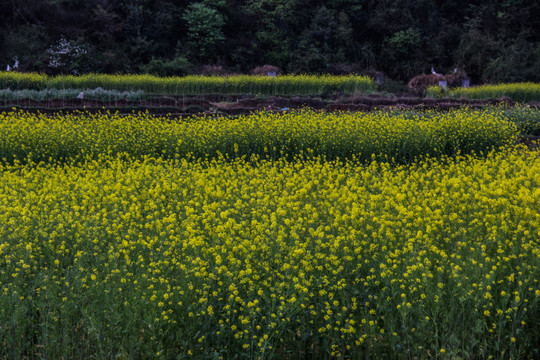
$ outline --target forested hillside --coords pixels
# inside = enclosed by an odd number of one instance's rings
[[[108,73],[151,73],[159,75],[174,75],[218,71],[246,74],[262,64],[272,64],[287,73],[373,73],[378,70],[393,79],[405,81],[417,74],[430,71],[431,67],[443,73],[458,67],[465,70],[474,82],[540,81],[540,2],[535,0],[457,1],[422,0],[331,0],[327,1],[287,0],[201,0],[197,1],[167,0],[0,0],[0,64],[3,70],[19,61],[19,71],[37,71],[50,74],[99,72]]]

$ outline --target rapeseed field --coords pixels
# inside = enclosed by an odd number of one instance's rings
[[[283,115],[257,114],[245,119],[215,122],[203,117],[184,123],[150,121],[146,114],[119,119],[114,115],[59,116],[50,118],[14,112],[2,115],[2,161],[0,173],[0,358],[30,358],[293,359],[310,357],[324,359],[444,359],[538,359],[540,324],[540,160],[537,152],[511,144],[517,133],[513,124],[479,112],[463,121],[459,112],[438,115],[398,114],[385,118],[384,113],[323,115],[310,112]],[[373,151],[364,159],[360,152],[338,157],[310,145],[288,154],[297,132],[310,130],[324,143],[349,134],[375,135]],[[393,142],[409,125],[414,129],[409,138],[442,132],[451,136],[454,151],[411,157],[407,162],[392,161]],[[229,143],[228,151],[215,151],[210,140],[202,143],[217,153],[196,156],[197,141],[189,142],[191,151],[174,155],[172,151],[185,142],[185,133]],[[275,157],[250,150],[250,142],[290,139]],[[484,153],[465,147],[485,141]],[[458,132],[444,132],[448,121]],[[267,115],[270,124],[254,121]],[[153,145],[163,140],[172,147]]]
[[[321,156],[328,160],[337,159],[354,159],[365,162],[373,159],[397,163],[409,163],[416,158],[486,152],[515,142],[517,134],[515,114],[524,113],[527,118],[531,109],[522,109],[509,112],[503,108],[481,110],[465,109],[446,112],[427,111],[421,112],[410,112],[382,110],[373,112],[329,113],[308,110],[280,113],[260,112],[233,118],[219,115],[194,117],[184,121],[175,121],[145,113],[121,115],[105,112],[96,114],[80,113],[53,116],[17,111],[0,113],[0,158],[9,163],[31,159],[36,162],[54,160],[83,159],[101,154],[114,154],[127,153],[133,157],[150,156],[168,158],[204,158],[225,155],[232,157],[249,157],[254,154],[264,158],[278,159],[284,157],[291,159],[297,156]]]
[[[429,87],[427,90],[427,95],[436,98],[449,97],[453,98],[478,99],[502,99],[506,98],[518,102],[540,101],[540,83],[524,82],[522,83],[514,83],[490,84],[466,88],[461,87],[448,90],[435,86]]]
[[[375,91],[375,82],[367,76],[351,75],[334,76],[330,75],[286,75],[274,77],[247,75],[223,76],[203,76],[159,77],[147,74],[127,75],[87,74],[78,76],[68,75],[50,76],[34,73],[0,72],[0,88],[15,90],[76,89],[102,89],[120,91],[143,91],[147,94],[159,95],[166,94],[182,96],[186,95],[229,94],[282,95],[307,95],[337,93],[369,93]]]

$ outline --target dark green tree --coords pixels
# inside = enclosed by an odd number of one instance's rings
[[[218,49],[225,39],[222,28],[226,24],[223,15],[217,10],[208,6],[204,3],[194,3],[189,5],[183,17],[187,25],[187,50],[190,57],[204,63],[215,61],[218,57]]]
[[[336,15],[334,11],[330,10],[322,5],[317,11],[311,22],[310,26],[303,32],[299,39],[297,50],[294,52],[292,66],[302,72],[309,72],[324,73],[329,71],[332,66],[346,63],[351,57],[353,45],[352,34],[352,28],[346,14],[343,11]]]
[[[291,71],[296,70],[289,67],[292,56],[292,52],[297,42],[298,36],[309,24],[312,6],[309,1],[301,0],[247,0],[243,8],[244,13],[251,19],[251,28],[248,30],[255,33],[254,38],[256,65],[269,64]]]
[[[538,80],[540,32],[540,2],[535,0],[456,1],[422,0],[120,0],[0,0],[0,64],[3,68],[17,57],[22,71],[56,72],[50,66],[50,50],[62,39],[81,46],[87,51],[84,63],[76,62],[77,71],[116,72],[184,73],[200,65],[216,63],[237,71],[248,72],[258,65],[269,64],[277,66],[288,72],[337,72],[379,70],[394,78],[404,81],[433,67],[442,73],[460,66],[472,77],[473,82]]]
[[[405,81],[415,76],[421,70],[425,69],[429,62],[423,61],[423,39],[422,34],[416,29],[411,28],[394,33],[384,41],[384,46],[382,51],[383,63],[388,70],[391,76]]]

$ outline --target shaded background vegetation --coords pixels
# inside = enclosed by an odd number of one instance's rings
[[[192,1],[170,0],[0,0],[0,71],[19,59],[19,70],[44,72],[49,74],[98,72],[111,73],[151,73],[159,75],[176,75],[205,72],[246,73],[263,64],[273,64],[288,73],[374,73],[378,70],[394,80],[406,81],[416,74],[429,72],[431,67],[443,73],[458,67],[466,71],[474,83],[508,81],[540,81],[540,2],[535,0],[457,1],[422,0],[317,0],[206,0]]]

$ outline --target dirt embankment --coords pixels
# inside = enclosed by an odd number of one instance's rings
[[[0,110],[9,110],[13,107],[30,111],[50,112],[65,111],[63,112],[80,111],[98,112],[105,110],[113,112],[128,113],[142,111],[147,111],[154,114],[169,114],[175,116],[187,116],[195,114],[215,114],[234,115],[247,114],[262,110],[278,112],[304,108],[327,111],[367,111],[388,108],[415,109],[430,109],[445,110],[462,107],[479,108],[503,103],[510,106],[516,105],[509,99],[494,100],[438,99],[425,99],[417,97],[395,97],[376,95],[355,95],[351,96],[339,95],[313,96],[276,96],[272,97],[207,95],[195,97],[170,96],[154,97],[138,101],[127,101],[123,100],[103,101],[87,99],[58,99],[42,101],[26,100],[21,100],[10,102],[0,102]],[[537,107],[538,103],[530,105]]]

